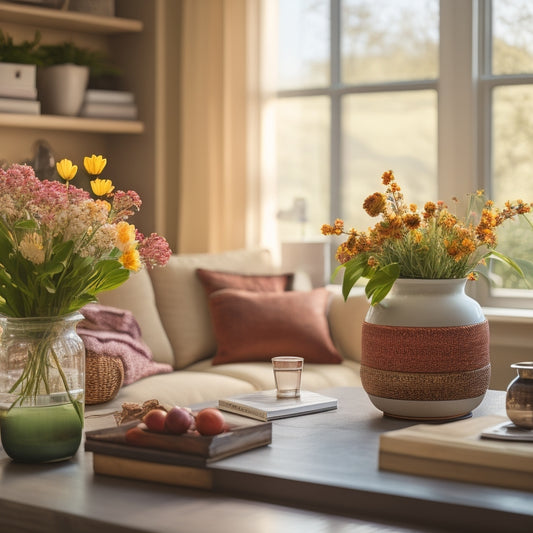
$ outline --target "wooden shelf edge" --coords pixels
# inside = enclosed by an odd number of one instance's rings
[[[34,25],[54,29],[66,29],[89,33],[96,33],[113,34],[118,33],[141,32],[144,24],[139,20],[95,15],[71,11],[12,4],[0,2],[0,22],[9,22],[27,25]]]
[[[55,130],[118,134],[139,134],[144,132],[144,123],[140,121],[98,119],[75,117],[67,117],[51,115],[33,115],[0,113],[0,126],[16,128],[29,128],[47,130]]]

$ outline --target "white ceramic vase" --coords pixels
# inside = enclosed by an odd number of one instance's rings
[[[88,83],[89,77],[89,67],[71,64],[64,64],[45,67],[39,67],[37,71],[37,80],[38,96],[41,103],[41,110],[43,114],[61,115],[68,116],[76,116],[80,113]]]
[[[489,385],[490,377],[489,337],[488,323],[478,303],[465,294],[466,279],[431,280],[427,279],[398,279],[385,300],[370,308],[363,323],[361,381],[373,404],[387,415],[403,418],[426,420],[443,420],[469,416],[472,410],[480,404]]]

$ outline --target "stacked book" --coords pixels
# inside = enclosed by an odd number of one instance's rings
[[[91,89],[86,90],[84,102],[79,116],[90,118],[117,119],[128,120],[137,120],[138,114],[133,93],[126,91]]]
[[[0,62],[0,113],[14,113],[38,115],[41,111],[40,103],[37,99],[36,76],[36,65],[31,65],[17,64]]]

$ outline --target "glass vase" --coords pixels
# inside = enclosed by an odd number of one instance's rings
[[[15,461],[36,463],[64,460],[74,456],[81,442],[83,429],[85,348],[82,339],[77,335],[76,326],[83,317],[79,312],[59,317],[20,318],[0,317],[0,431],[2,444],[6,453]]]

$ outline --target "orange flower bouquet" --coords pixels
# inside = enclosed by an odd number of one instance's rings
[[[345,300],[359,278],[367,278],[366,293],[373,306],[383,300],[398,278],[439,279],[469,278],[475,279],[479,273],[486,274],[486,260],[492,258],[503,262],[525,279],[524,268],[528,262],[514,260],[495,250],[497,242],[496,228],[506,221],[530,212],[531,205],[520,200],[506,203],[503,209],[495,208],[492,201],[486,199],[482,191],[470,196],[466,218],[461,219],[451,212],[443,202],[427,202],[421,212],[415,204],[407,204],[392,171],[385,171],[381,177],[386,193],[376,192],[365,199],[363,209],[372,217],[380,216],[381,220],[366,232],[361,232],[354,229],[345,230],[344,221],[338,218],[333,225],[326,224],[322,225],[322,235],[347,235],[347,239],[337,248],[336,259],[340,264],[334,274],[344,268],[342,290]]]

